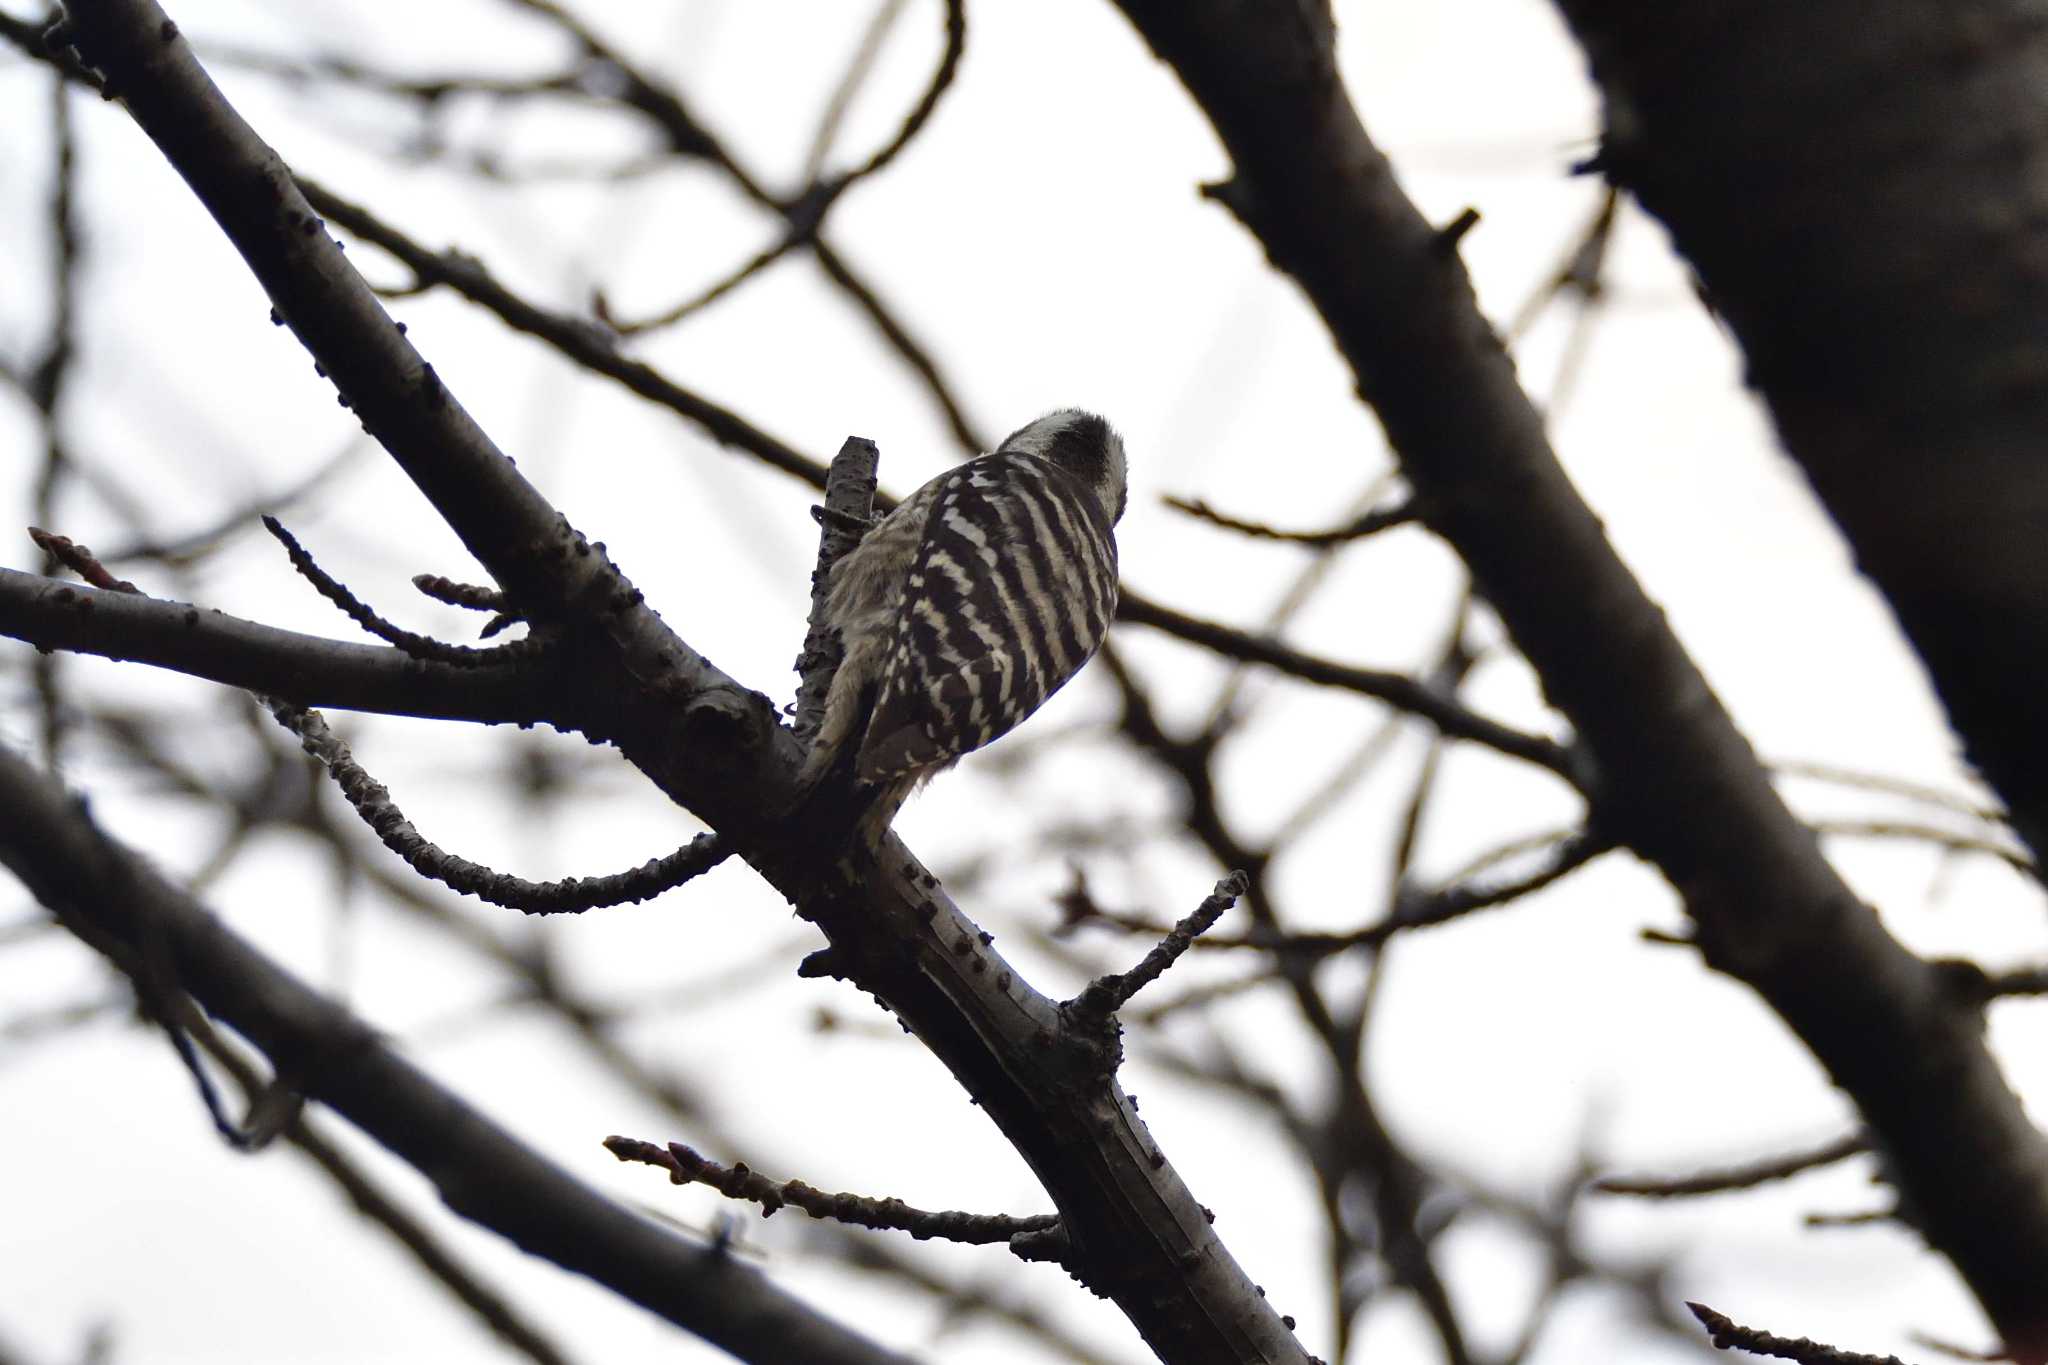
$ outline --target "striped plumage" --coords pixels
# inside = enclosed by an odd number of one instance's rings
[[[1117,566],[1113,529],[1126,500],[1122,441],[1101,417],[1068,408],[1013,432],[997,449],[933,478],[880,522],[832,569],[825,618],[840,631],[845,656],[828,692],[823,723],[805,770],[805,785],[814,787],[835,767],[872,792],[863,827],[878,834],[913,789],[965,753],[988,744],[1017,725],[1080,669],[1102,641],[1117,604]]]

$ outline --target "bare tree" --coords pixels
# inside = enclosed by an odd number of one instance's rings
[[[891,834],[872,847],[797,801],[796,777],[834,655],[827,634],[801,641],[796,724],[686,622],[730,590],[700,581],[670,600],[634,585],[598,537],[633,511],[635,474],[614,449],[608,500],[557,501],[464,407],[500,400],[461,351],[414,341],[395,313],[488,320],[536,341],[586,389],[619,394],[744,456],[750,476],[823,494],[816,559],[785,568],[820,581],[875,507],[875,444],[852,438],[829,465],[648,355],[802,262],[963,453],[988,448],[966,374],[841,243],[842,207],[899,174],[971,75],[962,0],[944,1],[932,59],[886,134],[840,169],[839,142],[911,7],[881,4],[825,98],[792,190],[752,163],[663,66],[554,0],[497,4],[544,56],[517,72],[455,51],[380,57],[316,35],[299,50],[193,42],[152,0],[78,0],[0,30],[48,82],[47,313],[38,342],[0,358],[40,446],[26,490],[42,572],[0,570],[0,631],[33,647],[7,659],[35,739],[0,751],[0,855],[44,910],[0,931],[24,943],[54,923],[103,958],[116,985],[1,1024],[23,1047],[122,1011],[169,1039],[229,1147],[291,1143],[508,1348],[545,1362],[589,1356],[325,1126],[324,1107],[426,1177],[451,1211],[749,1361],[900,1359],[901,1323],[800,1298],[733,1240],[651,1220],[474,1107],[381,1035],[378,1015],[312,988],[204,901],[278,835],[498,983],[504,999],[448,1011],[460,1030],[532,1009],[667,1131],[610,1134],[611,1182],[651,1174],[813,1220],[819,1257],[1001,1330],[1041,1358],[1122,1359],[1071,1317],[970,1269],[992,1253],[1058,1270],[1116,1308],[1160,1361],[1353,1360],[1374,1308],[1407,1302],[1456,1365],[1537,1359],[1582,1288],[1676,1352],[1712,1345],[1840,1359],[1703,1308],[1666,1255],[1617,1253],[1585,1230],[1594,1204],[1746,1190],[1869,1155],[1896,1201],[1883,1212],[1955,1267],[2012,1360],[2048,1361],[2048,1154],[1984,1032],[1992,1001],[2042,991],[2041,974],[1911,952],[1844,878],[1818,836],[1899,837],[1992,862],[2031,893],[2043,836],[2029,676],[2040,609],[2039,477],[2023,441],[2033,375],[2032,228],[1985,166],[2029,165],[2043,83],[2025,78],[2037,22],[1994,5],[1856,15],[1563,4],[1605,101],[1596,208],[1530,306],[1594,312],[1624,191],[1664,219],[1747,356],[1782,433],[1926,662],[1972,758],[2012,814],[1823,767],[1767,769],[1572,485],[1459,256],[1476,213],[1433,224],[1409,200],[1352,107],[1327,6],[1117,0],[1211,125],[1231,168],[1203,194],[1234,216],[1319,316],[1398,464],[1325,485],[1322,523],[1288,528],[1184,498],[1181,529],[1245,563],[1274,543],[1302,558],[1277,606],[1253,625],[1128,588],[1096,671],[1097,722],[1062,732],[1049,718],[988,756],[1018,786],[1092,744],[1132,787],[1106,814],[1068,795],[1011,839],[1001,818],[940,877]],[[1368,1063],[1394,943],[1551,889],[1623,850],[1657,870],[1687,917],[1638,951],[1689,954],[1756,993],[1855,1109],[1850,1131],[1758,1161],[1664,1176],[1606,1172],[1590,1146],[1542,1188],[1504,1188],[1402,1132]],[[707,948],[724,928],[711,905],[742,877],[804,921],[732,977],[851,986],[814,1026],[844,1033],[894,1016],[989,1120],[1044,1195],[1040,1209],[923,1209],[877,1188],[834,1194],[806,1178],[846,1115],[813,1101],[805,1140],[767,1151],[727,1127],[712,1079],[681,1081],[633,1036],[665,1003],[592,988],[561,960],[610,908],[656,897]],[[196,527],[162,531],[146,471],[107,461],[77,407],[96,333],[85,287],[95,232],[77,156],[88,88],[121,105],[204,209],[366,438],[334,457],[277,459]],[[337,128],[360,106],[391,161],[506,192],[608,196],[678,165],[716,180],[768,237],[656,304],[607,286],[563,302],[409,226],[403,199],[281,157],[208,69],[257,94],[312,90]],[[542,881],[464,855],[322,711],[553,729],[608,748],[701,827],[659,858]],[[1143,1117],[1124,1080],[1136,1067],[1261,1116],[1314,1199],[1325,1341],[1306,1343],[1256,1260],[1269,1246],[1205,1206],[1194,1134]],[[397,626],[287,527],[374,459],[401,471],[490,582],[457,582],[403,534],[378,545],[430,599],[487,620],[474,646]],[[1416,659],[1380,670],[1293,641],[1294,618],[1351,550],[1426,531],[1463,564]],[[260,523],[301,578],[379,643],[346,644],[217,609],[215,567]],[[1454,763],[1530,786],[1522,838],[1470,838],[1450,870],[1426,855]],[[145,830],[76,800],[57,771],[206,810],[220,834],[172,876]],[[618,769],[520,742],[494,788],[548,821]],[[1254,786],[1229,764],[1299,704],[1353,747]],[[1485,1222],[1541,1263],[1521,1301],[1453,1265],[1457,1230]],[[1319,914],[1291,869],[1379,836],[1385,875],[1352,877],[1338,914]],[[1831,824],[1794,813],[1783,779],[1868,790],[1904,815]],[[1532,669],[1549,708],[1515,719],[1471,699],[1474,676],[1510,657]],[[145,665],[212,684],[169,703],[120,683]],[[605,128],[552,159],[529,129],[580,117]],[[664,987],[686,1007],[732,985],[685,969]],[[669,535],[703,535],[720,515],[702,502],[669,509]],[[1019,861],[1062,870],[1058,903],[1033,902]],[[80,680],[70,655],[124,660],[129,671]],[[906,1254],[898,1233],[959,1244],[948,1257]],[[1396,786],[1363,831],[1359,788]],[[299,871],[264,887],[279,902],[305,896]]]

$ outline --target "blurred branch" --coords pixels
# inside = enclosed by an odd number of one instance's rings
[[[1290,531],[1228,516],[1211,508],[1206,502],[1169,496],[1163,500],[1168,507],[1209,524],[1256,539],[1323,548],[1345,544],[1372,536],[1393,527],[1416,523],[1421,518],[1412,500],[1372,509],[1337,527],[1319,531]]]
[[[127,542],[104,554],[103,559],[117,563],[145,560],[173,566],[186,564],[214,550],[224,539],[266,514],[275,515],[290,510],[332,480],[373,444],[357,434],[335,453],[294,484],[275,493],[253,497],[217,516],[211,523],[168,539],[147,539]]]
[[[802,195],[786,201],[771,193],[695,115],[678,92],[626,58],[555,0],[506,0],[510,4],[549,21],[585,53],[606,62],[625,83],[618,102],[650,119],[678,155],[700,158],[723,171],[746,197],[762,208],[776,212],[790,228],[801,230],[809,210]],[[813,234],[807,244],[826,277],[849,298],[918,377],[964,449],[980,452],[990,445],[973,427],[934,358],[822,234]],[[945,85],[937,81],[930,97],[934,102]],[[949,10],[949,35],[955,19]]]
[[[405,265],[425,285],[444,285],[489,310],[509,326],[539,338],[576,363],[611,378],[637,394],[690,420],[717,442],[744,450],[772,466],[822,488],[824,467],[756,427],[738,415],[678,385],[646,363],[622,355],[607,330],[574,315],[550,311],[525,300],[500,284],[479,260],[455,251],[435,252],[421,246],[382,219],[310,181],[300,179],[300,185],[313,209],[356,237],[375,244]]]
[[[1997,807],[1932,785],[1825,763],[1788,759],[1771,763],[1771,772],[1782,776],[1807,779],[1839,786],[1891,795],[1950,811],[1989,825],[2005,826],[2004,812]]]
[[[881,51],[907,5],[907,0],[880,0],[862,34],[853,56],[825,104],[805,158],[803,176],[805,183],[816,184],[822,179],[825,163],[856,97],[872,74]]]
[[[1520,732],[1482,716],[1406,675],[1343,665],[1305,654],[1274,640],[1196,618],[1127,593],[1120,600],[1119,621],[1147,626],[1228,657],[1266,665],[1288,676],[1318,685],[1361,693],[1431,722],[1447,736],[1469,740],[1555,772],[1582,790],[1591,780],[1570,748],[1549,739]]]
[[[1691,1175],[1667,1177],[1637,1176],[1605,1176],[1594,1181],[1590,1188],[1600,1193],[1655,1198],[1677,1198],[1751,1189],[1842,1161],[1872,1149],[1866,1136],[1856,1132],[1805,1152],[1796,1152],[1747,1164],[1699,1171]]]
[[[821,163],[855,90],[871,68],[876,51],[903,0],[884,0],[848,72],[832,97],[814,140],[806,189],[792,201],[785,213],[789,226],[779,241],[697,295],[653,317],[637,321],[620,321],[600,307],[600,314],[624,337],[670,326],[709,305],[795,249],[813,245],[831,209],[849,188],[885,169],[925,126],[957,73],[965,42],[964,0],[945,0],[946,34],[941,59],[920,99],[909,112],[894,138],[854,170],[823,179]]]
[[[1960,832],[1924,822],[1898,819],[1863,819],[1829,818],[1812,821],[1812,828],[1819,835],[1852,838],[1906,840],[1933,844],[1951,853],[1973,853],[1995,858],[2015,871],[2032,878],[2037,870],[2031,854],[2024,848],[2006,840]]]
[[[1953,1261],[2005,1338],[2028,1359],[2048,1358],[2048,1148],[1988,1050],[1974,1011],[1941,989],[1932,967],[1906,950],[1843,882],[1775,791],[1750,746],[1561,469],[1498,337],[1479,312],[1464,265],[1402,191],[1355,113],[1339,71],[1328,7],[1300,6],[1256,18],[1231,0],[1116,0],[1155,52],[1174,69],[1218,132],[1233,164],[1230,177],[1207,191],[1258,238],[1270,260],[1301,283],[1382,422],[1430,526],[1456,548],[1597,768],[1591,821],[1657,865],[1683,896],[1706,962],[1754,987],[1856,1102],[1928,1241]]]
[[[122,962],[157,952],[177,986],[260,1048],[278,1075],[335,1109],[432,1180],[448,1207],[538,1255],[593,1279],[747,1360],[773,1365],[793,1359],[871,1365],[902,1360],[829,1321],[774,1286],[755,1270],[617,1207],[550,1163],[391,1051],[366,1024],[301,984],[158,875],[144,860],[102,835],[77,801],[10,752],[0,750],[0,800],[12,817],[0,827],[0,859],[80,936]]]
[[[1707,1330],[1715,1348],[1740,1350],[1750,1354],[1791,1360],[1804,1365],[1905,1365],[1895,1355],[1880,1356],[1844,1350],[1804,1338],[1785,1338],[1760,1329],[1743,1326],[1701,1303],[1688,1302],[1686,1306]]]
[[[766,698],[745,688],[673,635],[604,552],[577,533],[493,444],[392,322],[305,201],[289,171],[226,102],[152,0],[74,0],[72,36],[219,222],[287,321],[349,403],[538,631],[557,626],[577,632],[579,670],[570,682],[578,729],[613,743],[665,791],[725,835],[832,943],[811,965],[850,978],[890,1006],[953,1073],[1043,1181],[1071,1237],[1054,1254],[1089,1287],[1113,1298],[1160,1354],[1248,1357],[1301,1365],[1307,1354],[1219,1239],[1114,1078],[1119,1057],[1101,1039],[1070,1027],[1053,1002],[1029,986],[894,837],[875,850],[820,848],[816,830],[781,826],[798,748]]]
[[[42,442],[42,463],[34,485],[30,518],[43,526],[56,523],[59,497],[73,470],[63,419],[64,402],[74,372],[78,346],[77,299],[82,240],[76,205],[76,142],[72,125],[69,83],[61,73],[50,77],[50,125],[53,162],[48,193],[51,247],[50,318],[44,346],[25,372],[23,390],[35,409]],[[53,768],[62,761],[68,727],[60,657],[43,651],[31,663],[31,674],[39,706],[42,753]]]
[[[439,1284],[509,1347],[539,1365],[569,1365],[570,1357],[511,1300],[464,1263],[426,1223],[417,1218],[324,1134],[320,1126],[296,1110],[283,1130],[283,1138],[320,1168],[363,1217],[379,1225]],[[256,1070],[216,1031],[199,1035],[215,1061],[232,1076],[253,1108],[268,1088]]]

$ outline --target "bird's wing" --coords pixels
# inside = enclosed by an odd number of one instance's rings
[[[938,765],[995,740],[1024,719],[1081,668],[1102,641],[1116,604],[1116,553],[1110,526],[1090,495],[1064,473],[1035,458],[998,454],[963,465],[937,494],[912,568],[891,654],[859,754],[859,773],[865,781],[882,781]]]

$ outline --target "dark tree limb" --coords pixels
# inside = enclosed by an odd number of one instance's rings
[[[2040,433],[2048,424],[2048,356],[2040,321],[2048,309],[2048,249],[2034,211],[2016,211],[2015,190],[2048,176],[2048,18],[2024,0],[1876,7],[1840,0],[1780,7],[1724,0],[1653,9],[1618,0],[1559,0],[1603,93],[1605,136],[1595,166],[1663,221],[1744,350],[1748,380],[1768,402],[1781,435],[1923,658],[1969,756],[2005,801],[2038,863],[2048,854],[2048,709],[2040,705],[2040,665],[2048,653],[2048,474],[2040,457]]]
[[[841,859],[819,849],[815,831],[784,826],[799,750],[767,699],[740,686],[669,631],[602,551],[570,528],[458,405],[326,233],[289,171],[229,106],[152,0],[76,0],[73,38],[218,221],[290,325],[368,426],[537,630],[560,630],[583,665],[573,681],[576,728],[612,743],[670,795],[724,836],[831,940],[831,966],[886,1002],[952,1072],[1038,1175],[1062,1218],[1061,1264],[1095,1291],[1115,1300],[1156,1352],[1171,1360],[1308,1361],[1284,1319],[1240,1267],[1115,1080],[1113,1054],[1066,1025],[1056,1003],[1029,987],[894,838]]]
[[[568,723],[553,665],[543,667],[530,656],[515,663],[469,668],[418,660],[392,647],[350,644],[261,625],[182,602],[84,586],[0,567],[0,633],[47,650],[62,650],[146,663],[309,706],[486,723]]]
[[[903,1358],[870,1343],[789,1296],[743,1262],[622,1209],[534,1152],[392,1051],[369,1026],[272,963],[133,853],[102,834],[75,800],[9,750],[0,750],[0,857],[39,899],[85,939],[131,957],[159,955],[175,984],[265,1052],[275,1072],[307,1096],[327,1104],[427,1176],[450,1208],[539,1256],[593,1279],[746,1360],[774,1365],[793,1360],[902,1365]]]
[[[1777,795],[1751,749],[1565,476],[1457,257],[1406,197],[1360,123],[1338,73],[1327,5],[1255,9],[1234,0],[1117,0],[1206,112],[1234,163],[1231,177],[1212,191],[1258,237],[1276,266],[1301,284],[1382,420],[1429,525],[1453,544],[1598,767],[1592,821],[1659,867],[1682,896],[1707,961],[1757,989],[1858,1105],[1923,1234],[1951,1259],[2021,1360],[2048,1358],[2048,1150],[1987,1048],[1975,1008],[1946,987],[1943,974],[1902,948],[1842,881]],[[1806,42],[1834,42],[1857,26],[1798,11]],[[1647,10],[1587,5],[1644,31],[1662,22]],[[1729,100],[1744,86],[1731,68],[1718,77]],[[1729,117],[1752,128],[1748,107]]]

